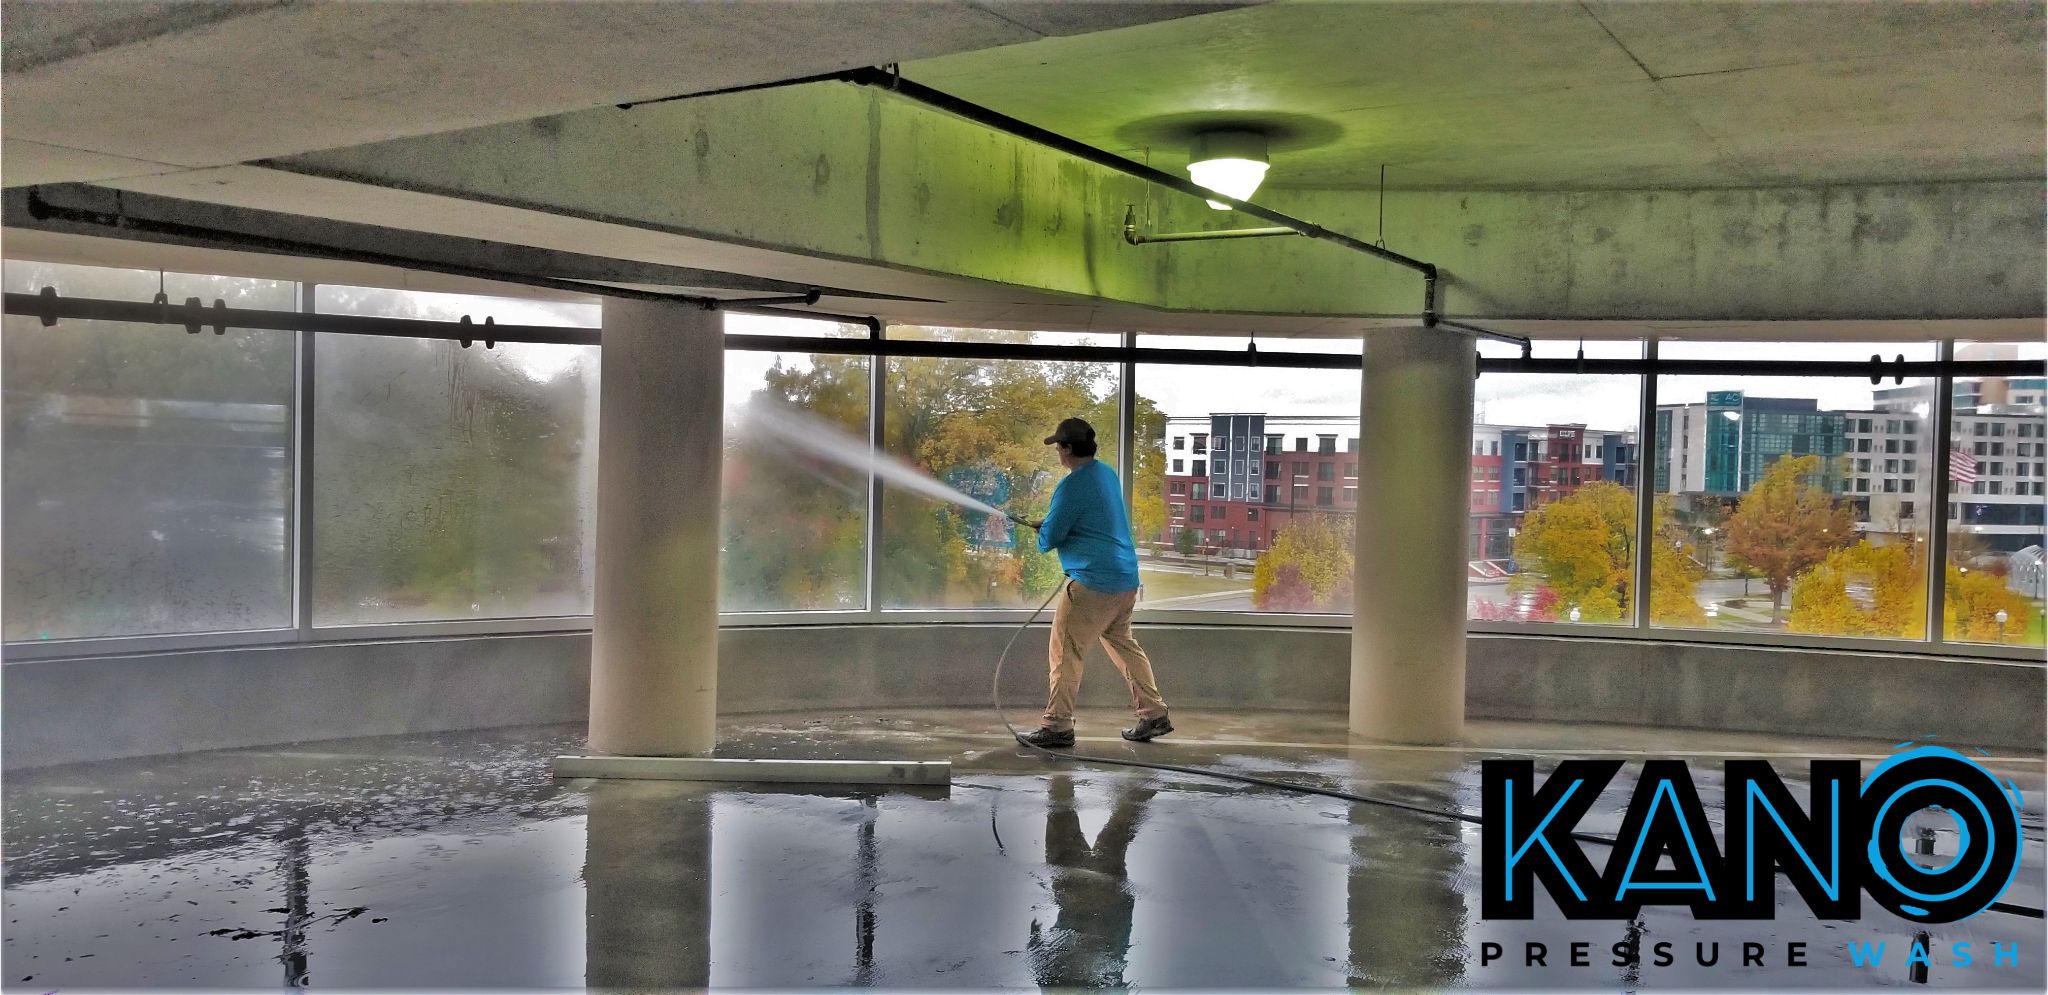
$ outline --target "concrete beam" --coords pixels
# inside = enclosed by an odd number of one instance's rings
[[[1421,303],[1415,274],[1326,244],[1290,239],[1126,246],[1118,230],[1127,204],[1138,204],[1146,228],[1233,227],[1243,219],[882,93],[833,82],[622,110],[606,109],[295,157],[262,168],[125,180],[121,188],[395,226],[410,224],[461,237],[542,238],[554,249],[685,266],[709,244],[817,260],[839,286],[857,286],[859,271],[967,281],[1016,293],[1120,302],[1177,313],[1377,317],[1414,316]],[[1548,192],[1397,191],[1386,194],[1386,244],[1444,268],[1444,311],[1471,317],[1570,320],[1923,320],[2040,317],[2044,312],[2043,225],[2038,181],[1802,188]],[[1278,189],[1260,200],[1352,235],[1375,235],[1378,205],[1372,193]]]
[[[128,159],[187,167],[220,165],[597,107],[996,47],[1226,9],[1202,3],[1138,4],[1097,0],[1058,5],[961,2],[957,0],[870,0],[861,3],[615,2],[602,4],[338,3],[9,0],[5,8],[8,184],[21,157],[41,180],[89,181],[139,173]]]

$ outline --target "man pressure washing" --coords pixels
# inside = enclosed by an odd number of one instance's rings
[[[1049,697],[1041,728],[1017,738],[1026,744],[1051,748],[1071,748],[1075,742],[1073,715],[1086,650],[1100,640],[1129,685],[1137,723],[1121,733],[1124,739],[1140,743],[1174,731],[1146,654],[1132,636],[1131,617],[1140,584],[1137,559],[1118,477],[1113,469],[1096,460],[1095,430],[1084,419],[1068,418],[1044,442],[1057,447],[1061,464],[1070,472],[1055,488],[1045,520],[1037,523],[1016,519],[1037,529],[1040,551],[1057,551],[1068,580],[1056,599],[1049,651]]]

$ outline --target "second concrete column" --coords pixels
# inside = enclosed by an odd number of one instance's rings
[[[1350,732],[1361,737],[1403,743],[1448,743],[1461,736],[1464,711],[1469,468],[1476,354],[1472,338],[1443,330],[1416,327],[1369,333],[1365,344],[1355,559],[1355,604],[1350,695]]]

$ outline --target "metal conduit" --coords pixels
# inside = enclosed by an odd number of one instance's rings
[[[181,326],[190,332],[238,328],[479,341],[601,345],[599,329],[430,320],[231,308],[220,302],[161,303],[65,297],[46,287],[42,293],[7,292],[3,297],[5,314],[36,318],[48,327],[64,319],[116,321]],[[1173,365],[1358,370],[1360,354],[1151,348],[1129,344],[1105,346],[891,339],[879,337],[832,338],[735,333],[724,336],[725,348],[746,351],[780,351],[835,355]],[[1715,359],[1543,359],[1482,357],[1477,361],[1482,372],[1608,375],[1730,375],[1915,377],[1943,375],[2038,376],[2039,363],[2022,360],[1928,361],[1725,360]]]

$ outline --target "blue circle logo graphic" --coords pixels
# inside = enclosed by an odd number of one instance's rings
[[[1867,852],[1874,874],[1865,887],[1872,899],[1895,914],[1918,923],[1945,923],[1969,918],[1993,904],[2016,877],[2021,841],[2017,794],[1968,757],[1945,747],[1925,745],[1895,755],[1876,767],[1862,783],[1861,799],[1870,815]],[[1958,827],[1956,855],[1940,867],[1926,867],[1914,860],[1899,841],[1910,816],[1929,807],[1947,811]]]

